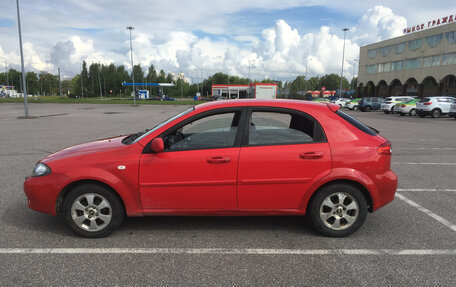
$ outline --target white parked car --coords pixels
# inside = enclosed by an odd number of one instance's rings
[[[384,103],[382,103],[380,109],[386,114],[393,113],[394,107],[396,104],[404,102],[407,102],[414,99],[413,97],[407,96],[395,96],[393,97],[388,97],[386,98]]]
[[[347,103],[353,99],[345,98],[339,98],[330,102],[336,104],[337,104],[341,107],[345,107],[346,103]]]
[[[422,99],[417,103],[416,110],[417,114],[421,117],[425,117],[427,115],[431,115],[434,119],[442,115],[448,114],[450,110],[452,104],[456,103],[456,98],[449,96],[440,96],[438,97],[427,97]]]
[[[449,116],[452,117],[454,117],[456,120],[456,103],[453,103],[450,108],[449,112]]]
[[[352,100],[346,103],[345,107],[351,110],[356,110],[354,111],[358,110],[358,102],[362,99],[360,98],[355,98],[357,99],[352,99]]]
[[[394,107],[394,113],[401,114],[399,115],[403,116],[407,114],[411,116],[415,116],[416,114],[416,103],[421,100],[419,99],[414,99],[409,101],[396,104]]]

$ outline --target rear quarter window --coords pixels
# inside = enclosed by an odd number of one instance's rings
[[[374,136],[378,134],[378,132],[371,128],[367,126],[358,120],[345,113],[338,110],[336,113],[336,114],[355,127],[365,133],[369,135],[373,135]]]
[[[424,98],[419,101],[424,103],[425,102],[429,102],[430,100],[430,98]]]

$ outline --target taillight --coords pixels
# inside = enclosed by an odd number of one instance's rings
[[[431,105],[433,103],[431,102],[427,102],[422,105]]]
[[[380,155],[390,155],[392,154],[391,147],[391,142],[389,141],[386,142],[380,145],[377,149],[377,153]]]

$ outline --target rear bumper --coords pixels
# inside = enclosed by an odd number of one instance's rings
[[[379,177],[376,184],[377,188],[377,194],[375,195],[372,194],[373,198],[373,205],[372,210],[374,211],[393,201],[397,190],[398,178],[395,173],[391,169]]]

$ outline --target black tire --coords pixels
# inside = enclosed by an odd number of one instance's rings
[[[121,225],[125,215],[123,205],[117,194],[101,185],[95,184],[83,184],[75,187],[66,195],[63,201],[61,213],[59,214],[65,222],[74,232],[83,237],[92,238],[99,238],[108,236]],[[88,202],[91,197],[92,203]],[[79,220],[79,224],[75,223]]]
[[[431,115],[433,118],[437,118],[440,117],[441,113],[440,109],[434,109],[433,111],[432,109]]]
[[[373,109],[372,108],[371,106],[366,106],[364,109],[364,111],[369,112]]]
[[[342,237],[350,235],[357,231],[363,224],[367,216],[367,202],[361,191],[352,185],[344,183],[337,183],[323,187],[314,195],[309,203],[307,211],[307,216],[316,231],[323,235],[331,237]],[[329,199],[333,205],[332,209],[324,203],[325,199]],[[346,196],[342,203],[338,202],[339,199],[338,194]],[[345,207],[351,206],[354,201],[356,208],[350,209],[345,209]],[[338,221],[340,225],[340,228],[330,227]],[[326,213],[327,217],[326,221],[321,218],[325,216]],[[351,223],[347,221],[348,218],[353,219]],[[341,214],[339,218],[337,213]]]
[[[411,109],[409,113],[410,116],[416,116],[416,110],[415,109]]]

